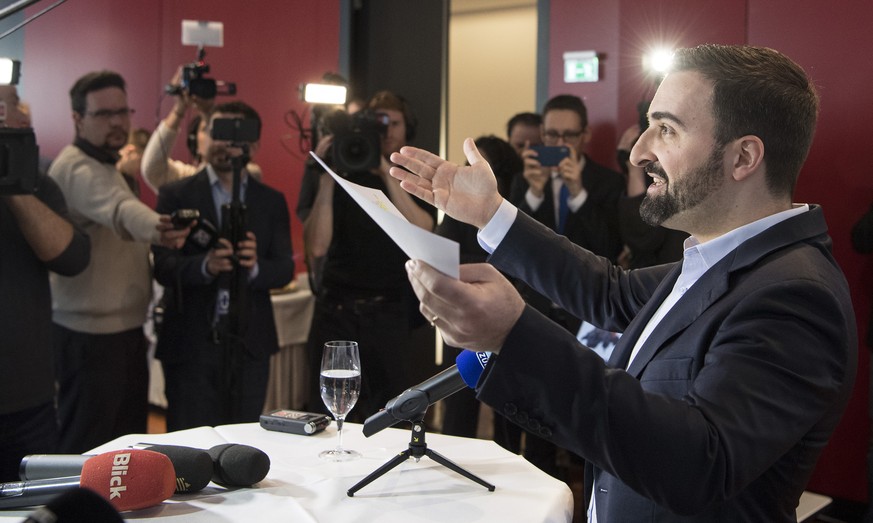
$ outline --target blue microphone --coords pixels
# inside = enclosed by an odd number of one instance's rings
[[[492,353],[490,352],[474,352],[467,350],[463,350],[456,358],[456,366],[466,386],[475,390],[480,377],[488,363]]]
[[[456,359],[456,364],[415,386],[408,389],[396,397],[387,402],[385,408],[372,415],[365,420],[362,433],[368,437],[403,420],[410,421],[415,421],[424,414],[428,406],[468,387],[475,389],[479,379],[491,356],[491,352],[475,352],[464,350]]]

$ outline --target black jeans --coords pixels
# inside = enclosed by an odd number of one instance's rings
[[[58,408],[61,432],[60,453],[82,453],[122,435],[133,433],[144,433],[147,427],[148,391],[147,343],[141,327],[117,333],[105,334],[92,334],[77,332],[53,323],[53,340],[59,385]]]
[[[31,454],[48,454],[57,453],[59,433],[56,411],[53,402],[37,406],[21,411],[0,415],[0,482],[10,482],[19,481],[19,467],[22,457]]]

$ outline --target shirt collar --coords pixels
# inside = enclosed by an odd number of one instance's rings
[[[696,249],[706,269],[712,266],[744,242],[782,221],[803,213],[809,211],[809,204],[796,204],[790,209],[770,215],[737,228],[723,235],[703,243],[692,236],[685,240],[686,257],[689,249]]]
[[[112,152],[96,146],[90,142],[80,137],[76,137],[73,144],[88,156],[102,163],[113,164],[113,165],[118,161],[120,157],[117,152]]]
[[[212,165],[207,163],[206,168],[208,178],[210,186],[216,186],[217,183],[221,189],[220,181],[215,170]],[[245,168],[241,173],[240,182],[240,186],[241,190],[246,188],[248,183],[248,174]]]

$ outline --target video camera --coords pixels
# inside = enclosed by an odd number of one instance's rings
[[[351,115],[342,110],[337,110],[326,115],[323,120],[324,134],[332,134],[334,138],[332,146],[332,160],[334,168],[340,173],[367,171],[380,165],[381,157],[381,139],[386,133],[388,126],[388,115],[368,109],[357,112]]]
[[[32,128],[0,128],[0,195],[29,194],[35,192],[38,174],[38,163],[39,151]]]
[[[181,28],[182,32],[182,44],[196,46],[198,48],[195,62],[183,66],[181,82],[179,86],[166,85],[166,92],[175,96],[185,92],[203,99],[213,99],[217,95],[236,95],[236,84],[204,77],[211,69],[205,61],[205,46],[223,47],[223,23],[200,20],[182,20]]]
[[[248,118],[217,118],[212,121],[211,137],[215,140],[226,141],[234,143],[253,143],[258,141],[260,137],[260,125],[257,120]]]
[[[183,68],[181,82],[179,86],[169,85],[166,86],[166,92],[173,95],[179,95],[186,91],[189,95],[196,96],[202,99],[212,99],[219,95],[236,95],[236,84],[217,80],[204,77],[209,72],[210,67],[203,59],[204,52],[201,48],[200,55],[197,61],[184,65]]]

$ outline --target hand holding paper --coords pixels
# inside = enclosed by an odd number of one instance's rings
[[[450,277],[457,279],[459,275],[459,246],[457,242],[442,237],[409,223],[383,192],[353,183],[339,176],[313,152],[309,152],[313,157],[334,179],[410,258],[422,260]]]

